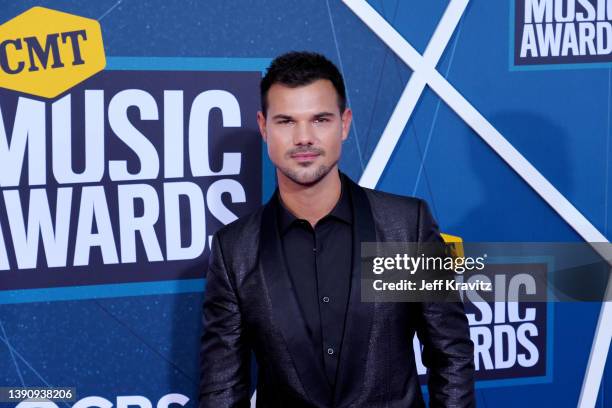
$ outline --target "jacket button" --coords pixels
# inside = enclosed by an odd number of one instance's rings
[[[327,349],[328,356],[329,355],[333,355],[334,353],[333,347],[332,349],[331,347]]]
[[[325,303],[329,303],[330,299],[329,297],[325,296],[322,298],[322,301]]]

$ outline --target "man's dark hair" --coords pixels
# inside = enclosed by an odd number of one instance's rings
[[[299,52],[293,51],[281,55],[274,59],[268,69],[260,84],[261,107],[265,117],[267,113],[267,95],[270,88],[273,84],[278,83],[293,88],[308,85],[320,79],[327,79],[332,83],[337,93],[338,104],[341,114],[346,109],[346,95],[345,88],[342,76],[336,66],[323,55],[311,52]]]

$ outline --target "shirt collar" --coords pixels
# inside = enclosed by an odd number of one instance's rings
[[[340,174],[341,184],[341,194],[339,199],[331,211],[321,219],[328,217],[332,217],[342,221],[348,224],[352,224],[352,208],[350,198],[350,194],[344,175]],[[278,190],[277,189],[278,211],[280,232],[283,234],[287,231],[287,229],[295,223],[304,222],[309,222],[306,220],[300,219],[290,212],[283,203]]]

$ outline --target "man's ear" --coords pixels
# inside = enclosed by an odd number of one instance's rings
[[[257,121],[261,136],[265,143],[267,143],[266,121],[266,118],[262,111],[258,111],[257,114]]]
[[[346,108],[342,114],[341,116],[342,126],[342,139],[343,141],[347,139],[350,130],[350,126],[352,121],[352,111],[350,108]]]

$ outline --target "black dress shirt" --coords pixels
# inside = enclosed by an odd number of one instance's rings
[[[352,208],[349,191],[343,184],[340,198],[330,213],[317,222],[314,229],[307,220],[297,218],[283,204],[279,194],[279,226],[285,260],[296,296],[311,340],[323,361],[330,385],[334,385],[341,347],[350,286],[352,259]]]

